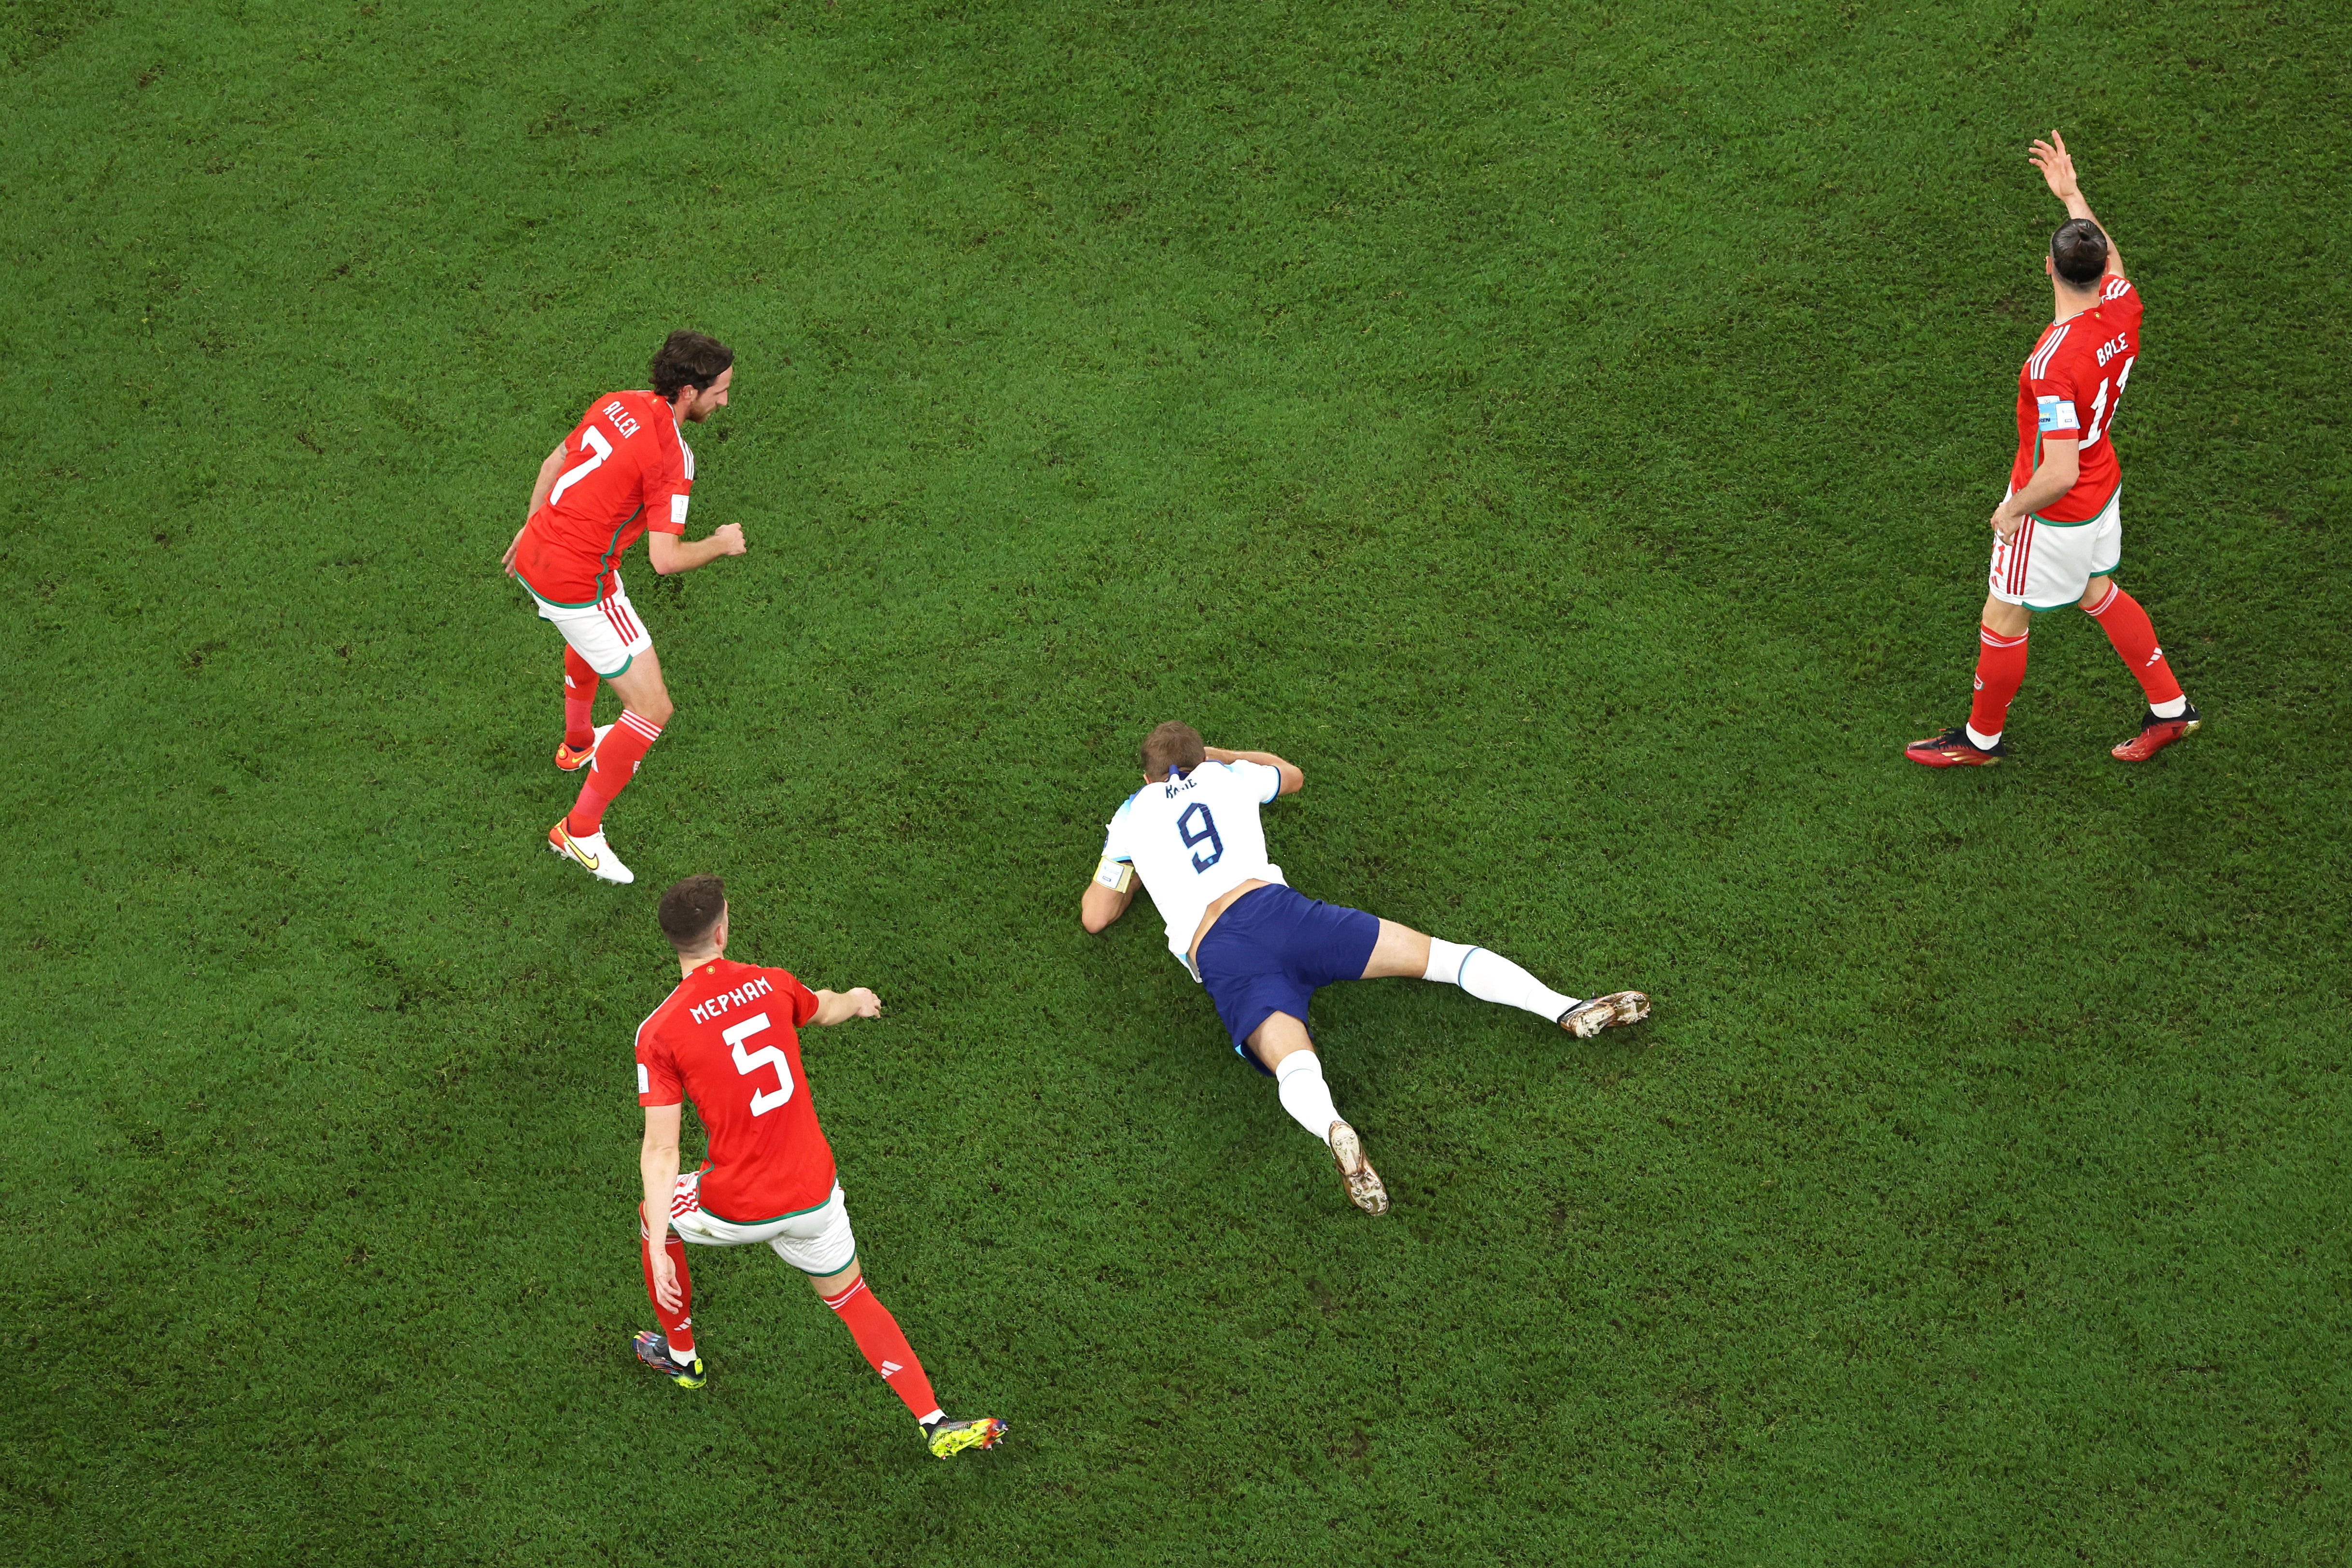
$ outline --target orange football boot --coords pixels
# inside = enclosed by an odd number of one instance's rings
[[[599,743],[613,725],[607,724],[594,728],[591,744],[586,748],[575,750],[566,742],[559,744],[554,760],[559,770],[569,773],[590,764]]]

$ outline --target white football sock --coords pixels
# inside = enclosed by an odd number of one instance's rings
[[[2176,719],[2184,715],[2188,706],[2188,700],[2185,695],[2168,701],[2151,704],[2151,710],[2160,719]]]
[[[1445,984],[1458,984],[1463,963],[1475,949],[1432,937],[1430,958],[1423,978],[1428,981]]]
[[[1965,727],[1965,732],[1970,743],[1981,750],[1990,750],[1999,744],[2001,732],[1997,731],[1988,736],[1970,724]]]
[[[669,1348],[669,1354],[674,1363],[683,1366],[691,1364],[696,1357],[697,1352],[693,1350],[681,1351],[673,1346]]]
[[[1275,1070],[1280,1101],[1286,1110],[1319,1142],[1328,1142],[1331,1123],[1341,1120],[1324,1079],[1318,1056],[1311,1050],[1300,1050],[1284,1058]]]
[[[1456,984],[1480,1000],[1518,1007],[1554,1023],[1580,1000],[1549,989],[1521,966],[1488,950],[1431,939],[1431,959],[1423,975],[1426,980]]]

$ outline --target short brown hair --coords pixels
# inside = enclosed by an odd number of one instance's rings
[[[2054,232],[2051,244],[2051,255],[2056,270],[2062,279],[2080,290],[2095,288],[2105,268],[2109,254],[2108,240],[2097,225],[2089,219],[2071,218]]]
[[[682,954],[704,948],[726,910],[725,889],[720,877],[700,873],[676,883],[663,895],[658,907],[658,921],[670,943]]]
[[[1146,777],[1156,780],[1172,773],[1179,775],[1188,773],[1205,761],[1205,747],[1201,736],[1193,728],[1180,721],[1171,721],[1160,725],[1146,738],[1139,755]]]
[[[690,385],[704,393],[731,366],[735,353],[731,348],[703,333],[683,330],[672,332],[653,359],[651,367],[652,389],[663,401],[674,401],[680,390]]]

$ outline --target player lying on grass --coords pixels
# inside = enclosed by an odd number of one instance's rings
[[[2001,740],[2007,711],[2025,676],[2032,614],[2075,604],[2097,621],[2144,690],[2147,701],[2138,734],[2111,748],[2118,760],[2140,762],[2200,728],[2200,716],[2182,692],[2142,606],[2111,580],[2121,552],[2120,470],[2111,437],[2118,406],[2138,353],[2142,301],[2084,198],[2061,135],[2049,142],[2034,142],[2030,157],[2071,216],[2054,233],[2043,265],[2055,296],[2053,317],[2021,371],[2016,405],[2018,443],[2007,496],[1990,519],[1994,536],[1971,712],[1968,722],[1906,747],[1908,759],[1933,767],[1993,765],[2009,753]]]
[[[652,362],[653,390],[618,392],[600,397],[541,465],[526,522],[506,552],[503,563],[565,639],[565,737],[554,763],[567,773],[593,763],[571,812],[548,831],[549,847],[604,881],[626,884],[635,877],[605,844],[602,818],[673,714],[657,657],[620,579],[619,560],[642,532],[656,574],[688,571],[746,549],[740,526],[729,523],[696,543],[683,539],[696,462],[681,431],[729,404],[733,351],[699,332],[673,332]],[[612,685],[625,705],[616,723],[595,728],[591,718],[600,678]]]
[[[1352,1203],[1372,1215],[1386,1212],[1388,1195],[1354,1129],[1338,1113],[1307,1026],[1315,990],[1339,980],[1410,976],[1456,985],[1482,1000],[1520,1007],[1583,1037],[1648,1016],[1648,997],[1628,990],[1587,1002],[1550,990],[1520,966],[1488,950],[1444,942],[1360,910],[1308,900],[1289,888],[1267,855],[1259,806],[1303,788],[1302,770],[1271,753],[1210,749],[1189,725],[1169,721],[1151,731],[1140,752],[1145,786],[1121,805],[1109,825],[1097,875],[1083,895],[1082,921],[1088,933],[1099,933],[1126,912],[1139,876],[1166,922],[1169,948],[1207,990],[1238,1052],[1273,1075],[1283,1108],[1333,1154]]]
[[[993,1447],[1006,1427],[995,1417],[948,1421],[902,1331],[864,1281],[832,1153],[817,1121],[801,1058],[797,1028],[878,1016],[881,1004],[870,989],[810,992],[788,972],[725,961],[729,911],[719,878],[697,875],[671,887],[659,903],[658,921],[678,955],[682,982],[636,1031],[636,1082],[646,1121],[642,1150],[641,1260],[662,1333],[640,1332],[634,1340],[640,1361],[684,1388],[702,1387],[707,1376],[691,1329],[691,1282],[682,1241],[716,1247],[766,1243],[781,1258],[807,1274],[817,1293],[849,1329],[860,1351],[916,1417],[931,1453],[943,1458],[967,1448]],[[709,1157],[698,1172],[679,1173],[679,1138],[683,1100],[691,1100],[709,1137]]]

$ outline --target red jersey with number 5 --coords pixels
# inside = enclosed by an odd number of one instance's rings
[[[2044,521],[2070,524],[2095,520],[2105,510],[2120,487],[2120,468],[2109,437],[2118,405],[2137,353],[2143,301],[2123,276],[2109,274],[2102,278],[2098,302],[2090,309],[2047,328],[2020,374],[2017,409],[2019,445],[2010,480],[2011,494],[2024,489],[2038,464],[2044,437],[2077,440],[2079,475],[2072,489],[2034,514]]]
[[[635,1054],[640,1106],[654,1107],[691,1101],[709,1136],[709,1152],[699,1187],[701,1208],[718,1218],[742,1225],[761,1224],[827,1203],[836,1176],[834,1157],[818,1122],[802,1066],[797,1030],[817,1012],[817,998],[788,972],[719,960],[698,966],[638,1028]]]
[[[669,406],[649,391],[623,391],[597,399],[566,439],[559,476],[547,502],[529,519],[514,563],[522,580],[541,600],[565,606],[586,606],[612,595],[620,557],[646,530],[683,534],[696,464]]]

